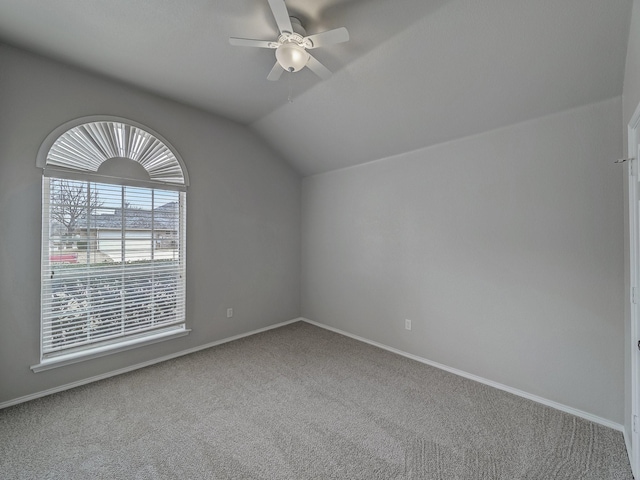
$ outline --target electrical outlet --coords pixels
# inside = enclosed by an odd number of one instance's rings
[[[232,318],[233,316],[233,308],[228,308],[227,311],[227,318]]]
[[[412,328],[412,321],[409,319],[405,319],[405,329],[407,330],[411,330]]]

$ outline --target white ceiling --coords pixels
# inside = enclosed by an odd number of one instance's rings
[[[275,61],[272,50],[233,47],[228,44],[228,36],[268,39],[277,38],[277,27],[265,0],[1,0],[0,5],[0,40],[133,84],[249,125],[305,176],[378,159],[612,97],[621,95],[632,0],[287,0],[290,12],[301,19],[309,34],[343,26],[349,29],[351,42],[314,50],[314,55],[335,73],[329,81],[321,81],[308,71],[283,75],[279,83],[265,80]]]

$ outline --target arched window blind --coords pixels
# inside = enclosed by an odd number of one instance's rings
[[[182,162],[173,148],[146,127],[125,120],[103,117],[64,126],[51,134],[41,149],[37,163],[43,169],[43,203],[41,338],[41,365],[62,360],[80,358],[92,353],[109,351],[185,331],[186,273],[185,269],[186,221],[186,189],[188,178]]]

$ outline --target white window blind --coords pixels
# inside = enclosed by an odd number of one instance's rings
[[[179,185],[186,185],[185,174],[176,156],[169,147],[154,135],[139,127],[122,122],[110,121],[99,121],[82,124],[70,129],[56,139],[47,151],[46,162],[47,167],[62,167],[77,171],[90,172],[96,172],[104,161],[113,158],[126,158],[140,164],[147,172],[150,180]]]
[[[42,315],[42,349],[43,359],[96,346],[173,329],[185,329],[185,242],[186,192],[153,188],[146,188],[66,179],[44,176],[43,181]]]

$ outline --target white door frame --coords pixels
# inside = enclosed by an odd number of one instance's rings
[[[638,156],[638,142],[640,142],[640,103],[628,124],[628,157],[632,159],[628,161],[628,190],[629,212],[629,252],[630,274],[630,319],[631,319],[629,344],[631,355],[630,361],[631,391],[631,417],[628,421],[631,429],[630,438],[626,438],[627,447],[633,474],[635,478],[640,478],[640,383],[639,379],[640,351],[638,344],[640,337],[640,264],[640,231],[639,210],[640,190],[638,170],[640,163]]]

